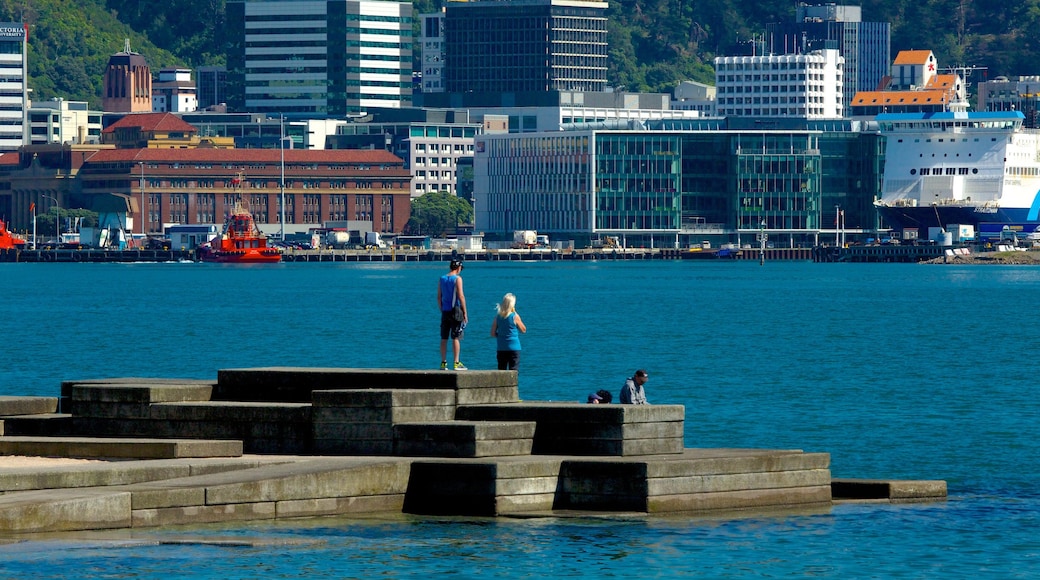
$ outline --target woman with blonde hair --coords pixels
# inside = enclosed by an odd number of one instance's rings
[[[499,305],[496,315],[491,327],[491,336],[497,339],[497,361],[499,370],[518,370],[521,347],[519,333],[526,333],[526,327],[515,309],[516,297],[511,293],[506,293]]]

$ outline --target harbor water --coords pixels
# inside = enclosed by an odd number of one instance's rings
[[[0,540],[0,578],[35,577],[156,578],[174,576],[205,578],[401,577],[452,574],[464,577],[639,576],[889,578],[979,577],[1040,578],[1040,417],[1036,393],[1037,343],[1030,326],[1040,288],[1040,269],[1034,266],[883,264],[655,260],[645,261],[471,263],[463,272],[470,313],[461,359],[473,369],[495,368],[495,341],[488,335],[496,303],[510,291],[529,332],[521,338],[520,395],[525,400],[583,401],[589,392],[604,388],[616,392],[637,367],[647,369],[649,402],[686,405],[686,447],[791,448],[830,453],[833,477],[947,480],[949,500],[922,504],[846,504],[804,512],[718,514],[709,516],[537,518],[434,518],[407,516],[329,518]],[[5,350],[0,395],[57,396],[61,380],[111,377],[216,378],[217,369],[266,366],[438,368],[436,280],[447,264],[414,263],[241,265],[191,264],[0,264],[6,292],[0,304]]]

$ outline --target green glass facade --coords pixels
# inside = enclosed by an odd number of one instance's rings
[[[578,130],[547,134],[478,136],[476,148],[474,190],[478,230],[506,233],[521,228],[576,238],[603,234],[623,236],[632,243],[660,246],[694,243],[709,237],[718,242],[752,241],[747,234],[765,229],[778,244],[816,245],[820,235],[834,235],[836,211],[844,212],[843,228],[850,232],[874,230],[878,221],[872,204],[882,181],[884,140],[876,131],[841,130],[705,131],[646,130],[642,131]]]

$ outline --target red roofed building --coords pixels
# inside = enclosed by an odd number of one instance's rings
[[[168,149],[152,148],[73,151],[66,146],[53,164],[42,166],[27,148],[18,167],[0,167],[0,207],[27,208],[31,202],[42,208],[51,206],[40,194],[55,191],[40,184],[42,178],[61,186],[61,208],[92,208],[95,196],[123,193],[136,201],[131,207],[144,210],[144,231],[160,235],[169,224],[222,224],[239,197],[248,204],[258,225],[267,233],[279,232],[283,216],[281,202],[282,151],[266,149],[222,149],[214,148]],[[400,158],[384,150],[288,150],[284,151],[285,232],[289,233],[322,226],[327,222],[367,222],[373,232],[400,233],[410,216],[410,174]],[[32,222],[25,210],[10,213],[13,227],[24,229]],[[141,231],[141,216],[132,216],[134,226],[126,228],[136,233]]]
[[[102,143],[114,145],[118,148],[175,147],[182,147],[199,133],[197,128],[168,112],[161,113],[141,113],[126,115],[102,131]]]
[[[883,112],[899,113],[939,112],[966,109],[966,97],[964,80],[957,74],[940,74],[934,54],[927,50],[899,51],[891,69],[891,75],[885,77],[876,91],[860,91],[856,93],[850,105],[852,117],[871,117]]]

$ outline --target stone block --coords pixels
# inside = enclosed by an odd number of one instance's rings
[[[253,474],[242,471],[224,475],[225,483],[214,482],[206,485],[206,503],[210,505],[219,504],[230,504],[254,501],[280,501],[304,499],[404,494],[407,485],[409,468],[407,460],[382,461],[316,460],[282,466],[270,466]]]
[[[562,462],[555,459],[525,457],[498,461],[476,460],[435,460],[414,462],[403,509],[406,513],[492,516],[552,510],[557,487],[557,476]]]
[[[64,398],[71,398],[72,390],[77,386],[115,386],[120,385],[143,386],[172,386],[195,387],[207,387],[211,388],[216,384],[210,380],[206,380],[171,378],[120,377],[116,378],[83,379],[62,381],[60,388],[60,396]]]
[[[527,455],[531,453],[535,424],[531,422],[508,422],[500,421],[488,422],[454,421],[441,423],[420,423],[398,424],[394,426],[394,454],[402,456],[447,457],[477,457]]]
[[[213,387],[211,383],[174,384],[168,383],[155,384],[145,380],[139,383],[126,382],[118,383],[94,383],[90,384],[78,383],[70,385],[69,395],[72,402],[116,403],[154,403],[165,402],[210,401]]]
[[[835,479],[830,482],[834,500],[881,500],[897,502],[925,501],[947,498],[947,486],[945,481],[939,480],[895,480],[873,479]]]
[[[190,465],[182,461],[149,460],[139,461],[102,462],[70,466],[35,468],[11,468],[0,471],[0,492],[6,492],[26,490],[52,490],[70,488],[110,486],[122,485],[187,476],[190,472]]]
[[[634,456],[681,453],[683,449],[685,409],[680,405],[589,405],[577,403],[519,403],[506,405],[460,405],[455,416],[460,420],[495,421],[533,421],[537,424],[532,452],[537,455],[567,455]]]
[[[248,369],[226,369],[218,371],[218,380],[213,399],[218,400],[306,402],[311,400],[311,392],[321,390],[389,389],[426,389],[455,391],[460,405],[481,402],[514,402],[518,400],[516,371],[485,371],[447,372],[436,370],[329,368],[284,367],[267,367]]]
[[[316,409],[328,407],[341,408],[347,407],[376,408],[411,407],[444,406],[455,406],[454,391],[433,391],[421,389],[397,388],[399,389],[366,389],[313,391],[312,396],[312,404]]]
[[[35,415],[56,413],[58,406],[58,399],[53,397],[33,397],[11,396],[0,396],[0,417],[6,418],[23,415]]]
[[[192,488],[171,488],[160,486],[151,486],[144,483],[130,488],[132,509],[138,510],[145,509],[153,509],[173,507],[200,506],[205,505],[205,491],[204,487]]]
[[[401,513],[404,501],[404,493],[388,495],[329,498],[321,498],[301,500],[290,500],[276,502],[276,513],[278,518],[305,517],[373,513]]]
[[[72,434],[73,424],[71,415],[55,413],[49,414],[8,417],[0,421],[0,435],[25,436],[59,436]]]
[[[196,457],[236,457],[242,455],[242,441],[132,439],[126,438],[50,437],[2,437],[0,441],[0,454],[15,455],[90,458],[127,458],[158,459]]]
[[[314,452],[321,455],[347,455],[370,456],[394,456],[394,440],[392,436],[383,439],[371,438],[373,439],[342,438],[314,439],[313,444]]]
[[[687,450],[675,456],[661,456],[641,459],[565,460],[561,468],[556,507],[563,509],[584,509],[659,512],[719,509],[736,509],[743,505],[747,507],[781,507],[800,504],[829,502],[829,454],[804,454],[798,451],[733,450],[728,457],[723,450]]]
[[[78,489],[70,490],[25,491],[0,495],[0,533],[32,533],[108,529],[129,527],[131,520],[131,498],[130,493],[99,489]]]
[[[710,493],[699,493],[670,496],[653,496],[648,498],[647,513],[667,513],[700,512],[760,509],[769,509],[798,508],[808,506],[829,506],[831,502],[830,487],[825,485],[793,488],[773,488]]]
[[[195,525],[207,523],[213,523],[271,519],[276,518],[276,505],[272,502],[253,502],[240,504],[191,506],[132,510],[132,527],[136,528],[169,526],[174,525]]]
[[[219,421],[254,422],[288,422],[309,423],[311,419],[311,403],[268,403],[213,401],[206,402],[159,403],[151,405],[151,419],[162,421]]]

